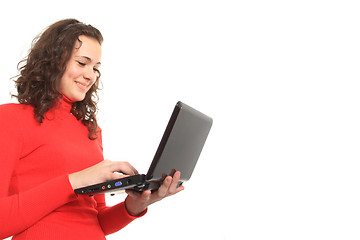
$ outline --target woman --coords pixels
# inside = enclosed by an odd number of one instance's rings
[[[105,235],[116,232],[135,219],[144,215],[149,205],[166,197],[180,192],[184,187],[176,188],[181,173],[176,172],[173,178],[168,176],[158,191],[152,193],[148,190],[141,194],[129,191],[125,201],[112,207],[106,207],[104,195],[97,195],[93,197],[75,194],[74,189],[137,173],[136,169],[127,162],[115,162],[103,159],[101,133],[96,120],[96,99],[100,75],[102,35],[97,29],[73,19],[68,19],[54,23],[35,40],[27,58],[19,64],[20,75],[15,81],[18,93],[16,96],[20,104],[6,104],[0,106],[0,181],[0,239],[11,236],[15,239],[53,239],[105,239]]]

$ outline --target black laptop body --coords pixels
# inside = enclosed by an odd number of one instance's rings
[[[91,195],[108,193],[112,194],[122,190],[129,189],[140,192],[148,189],[154,191],[159,188],[166,176],[172,175],[177,171],[181,172],[179,187],[184,182],[189,180],[192,174],[208,135],[213,122],[212,118],[183,103],[179,101],[176,105],[174,109],[164,133],[154,157],[146,175],[144,174],[138,174],[118,179],[76,189],[74,193],[81,194],[86,194]]]

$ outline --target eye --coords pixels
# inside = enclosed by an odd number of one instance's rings
[[[93,71],[96,73],[97,77],[100,77],[100,70],[96,68],[93,68]]]
[[[83,66],[87,65],[86,64],[80,61],[77,61],[79,65]]]

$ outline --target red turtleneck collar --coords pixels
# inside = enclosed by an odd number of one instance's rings
[[[54,107],[49,110],[46,115],[46,118],[50,119],[54,119],[55,118],[58,116],[64,115],[71,114],[72,105],[74,102],[69,99],[69,98],[62,94],[57,101],[54,106]]]
[[[58,105],[59,103],[60,110],[65,112],[69,113],[71,112],[72,104],[75,102],[71,100],[63,94],[62,94],[60,99],[59,100]]]

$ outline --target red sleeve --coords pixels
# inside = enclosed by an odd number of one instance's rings
[[[33,188],[25,192],[21,192],[17,194],[9,195],[9,188],[12,175],[20,156],[22,147],[22,134],[21,123],[17,118],[16,109],[9,107],[9,105],[2,105],[0,109],[0,183],[0,240],[16,234],[26,229],[51,212],[57,208],[77,198],[71,186],[67,175],[60,176]],[[57,189],[56,194],[52,189]]]
[[[105,199],[105,195],[94,195],[96,202],[97,200],[98,217],[100,225],[102,228],[105,235],[109,235],[118,231],[126,226],[134,220],[143,216],[146,214],[147,210],[146,210],[139,216],[135,217],[130,215],[126,209],[124,201],[114,206],[110,207],[106,207]]]

